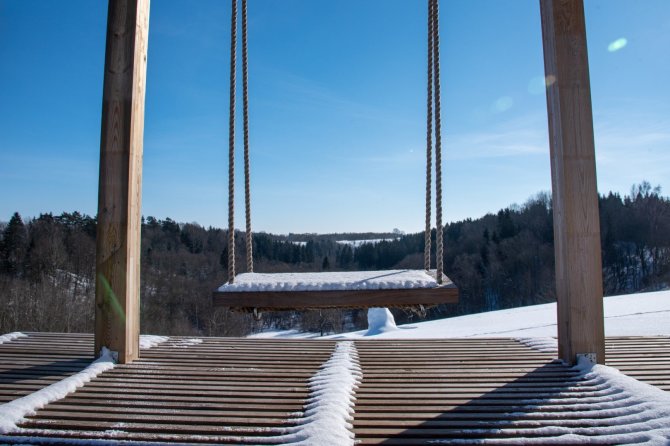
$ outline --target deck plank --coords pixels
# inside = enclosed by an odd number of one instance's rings
[[[50,404],[26,420],[15,435],[47,444],[67,443],[68,439],[151,441],[186,443],[246,444],[272,444],[295,423],[309,395],[308,381],[331,355],[336,341],[215,338],[202,338],[202,342],[184,346],[178,337],[143,352],[140,360],[108,370],[75,392]],[[514,443],[521,433],[542,441],[537,426],[602,427],[616,423],[616,413],[624,403],[605,386],[585,380],[578,372],[556,361],[551,353],[539,352],[508,338],[478,339],[410,340],[357,340],[355,344],[363,376],[356,393],[353,428],[358,444],[427,444],[435,440],[465,439]],[[81,370],[92,361],[92,336],[32,332],[26,337],[0,345],[0,404],[35,391]],[[618,337],[607,339],[608,363],[633,377],[670,391],[670,337]],[[608,394],[610,401],[609,412],[593,410],[590,400]],[[0,437],[0,442],[15,437]]]
[[[93,361],[92,335],[68,335],[49,333],[27,333],[26,337],[20,337],[12,341],[0,344],[0,404],[9,402],[34,392],[74,374],[82,370]]]

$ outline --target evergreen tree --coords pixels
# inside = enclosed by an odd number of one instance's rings
[[[3,272],[13,275],[20,275],[23,271],[23,266],[28,246],[28,236],[26,228],[19,213],[15,212],[11,218],[7,226],[3,232],[3,236],[0,245],[0,264]]]
[[[353,250],[349,244],[343,244],[338,250],[336,257],[336,262],[338,267],[342,269],[346,269],[350,267],[354,260],[354,255]]]

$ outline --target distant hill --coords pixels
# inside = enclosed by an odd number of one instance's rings
[[[143,332],[179,335],[244,335],[268,326],[279,328],[300,327],[309,328],[329,326],[334,332],[365,326],[365,316],[358,312],[324,312],[268,315],[259,323],[246,316],[212,308],[211,291],[227,280],[228,245],[226,231],[218,228],[205,228],[195,223],[179,223],[169,218],[162,220],[150,216],[143,219],[141,262],[141,325]],[[0,229],[0,332],[19,330],[58,331],[93,331],[93,318],[96,218],[76,212],[58,215],[44,214],[25,222],[17,212]],[[450,223],[444,229],[444,270],[460,289],[459,305],[437,307],[429,311],[428,319],[510,308],[554,301],[554,266],[552,204],[548,194],[538,194],[520,206],[512,206],[482,217]],[[646,182],[632,188],[630,195],[622,197],[611,193],[599,199],[600,208],[604,288],[606,295],[661,289],[670,283],[670,200]],[[395,231],[374,233],[314,234],[277,235],[255,232],[253,242],[255,272],[270,272],[423,268],[424,233],[406,234]],[[244,233],[235,232],[236,265],[245,266]],[[395,311],[396,319],[401,323],[419,317],[411,312]],[[433,229],[431,255],[435,258],[435,233]]]

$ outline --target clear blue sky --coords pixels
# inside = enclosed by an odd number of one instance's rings
[[[251,125],[253,216],[255,229],[280,233],[301,232],[421,230],[424,217],[426,2],[422,0],[249,0]],[[0,220],[8,220],[14,210],[26,217],[77,210],[94,215],[96,211],[101,100],[107,6],[105,1],[0,0]],[[550,178],[539,8],[538,0],[441,0],[441,14],[445,209],[447,221],[483,215],[550,189]],[[222,227],[226,225],[228,82],[230,1],[153,0],[151,11],[144,154],[143,215]],[[594,113],[599,191],[628,192],[631,185],[645,179],[670,192],[670,1],[585,0]],[[242,196],[238,197],[238,227],[243,227]]]

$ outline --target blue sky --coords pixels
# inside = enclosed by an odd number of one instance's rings
[[[280,233],[303,232],[421,230],[424,219],[426,2],[415,0],[249,0],[252,198],[254,229]],[[80,211],[96,214],[101,100],[107,4],[102,1],[0,0],[0,220],[7,220],[15,210],[28,217],[44,212]],[[537,192],[550,190],[550,178],[539,7],[537,0],[442,0],[441,5],[444,176],[446,221],[476,217],[526,199]],[[227,142],[230,2],[217,0],[153,0],[151,11],[144,152],[143,215],[224,227],[227,220]],[[585,0],[591,74],[599,190],[625,192],[644,179],[670,192],[670,1]],[[243,199],[238,196],[238,227],[243,227]],[[240,174],[236,189],[244,190]]]

